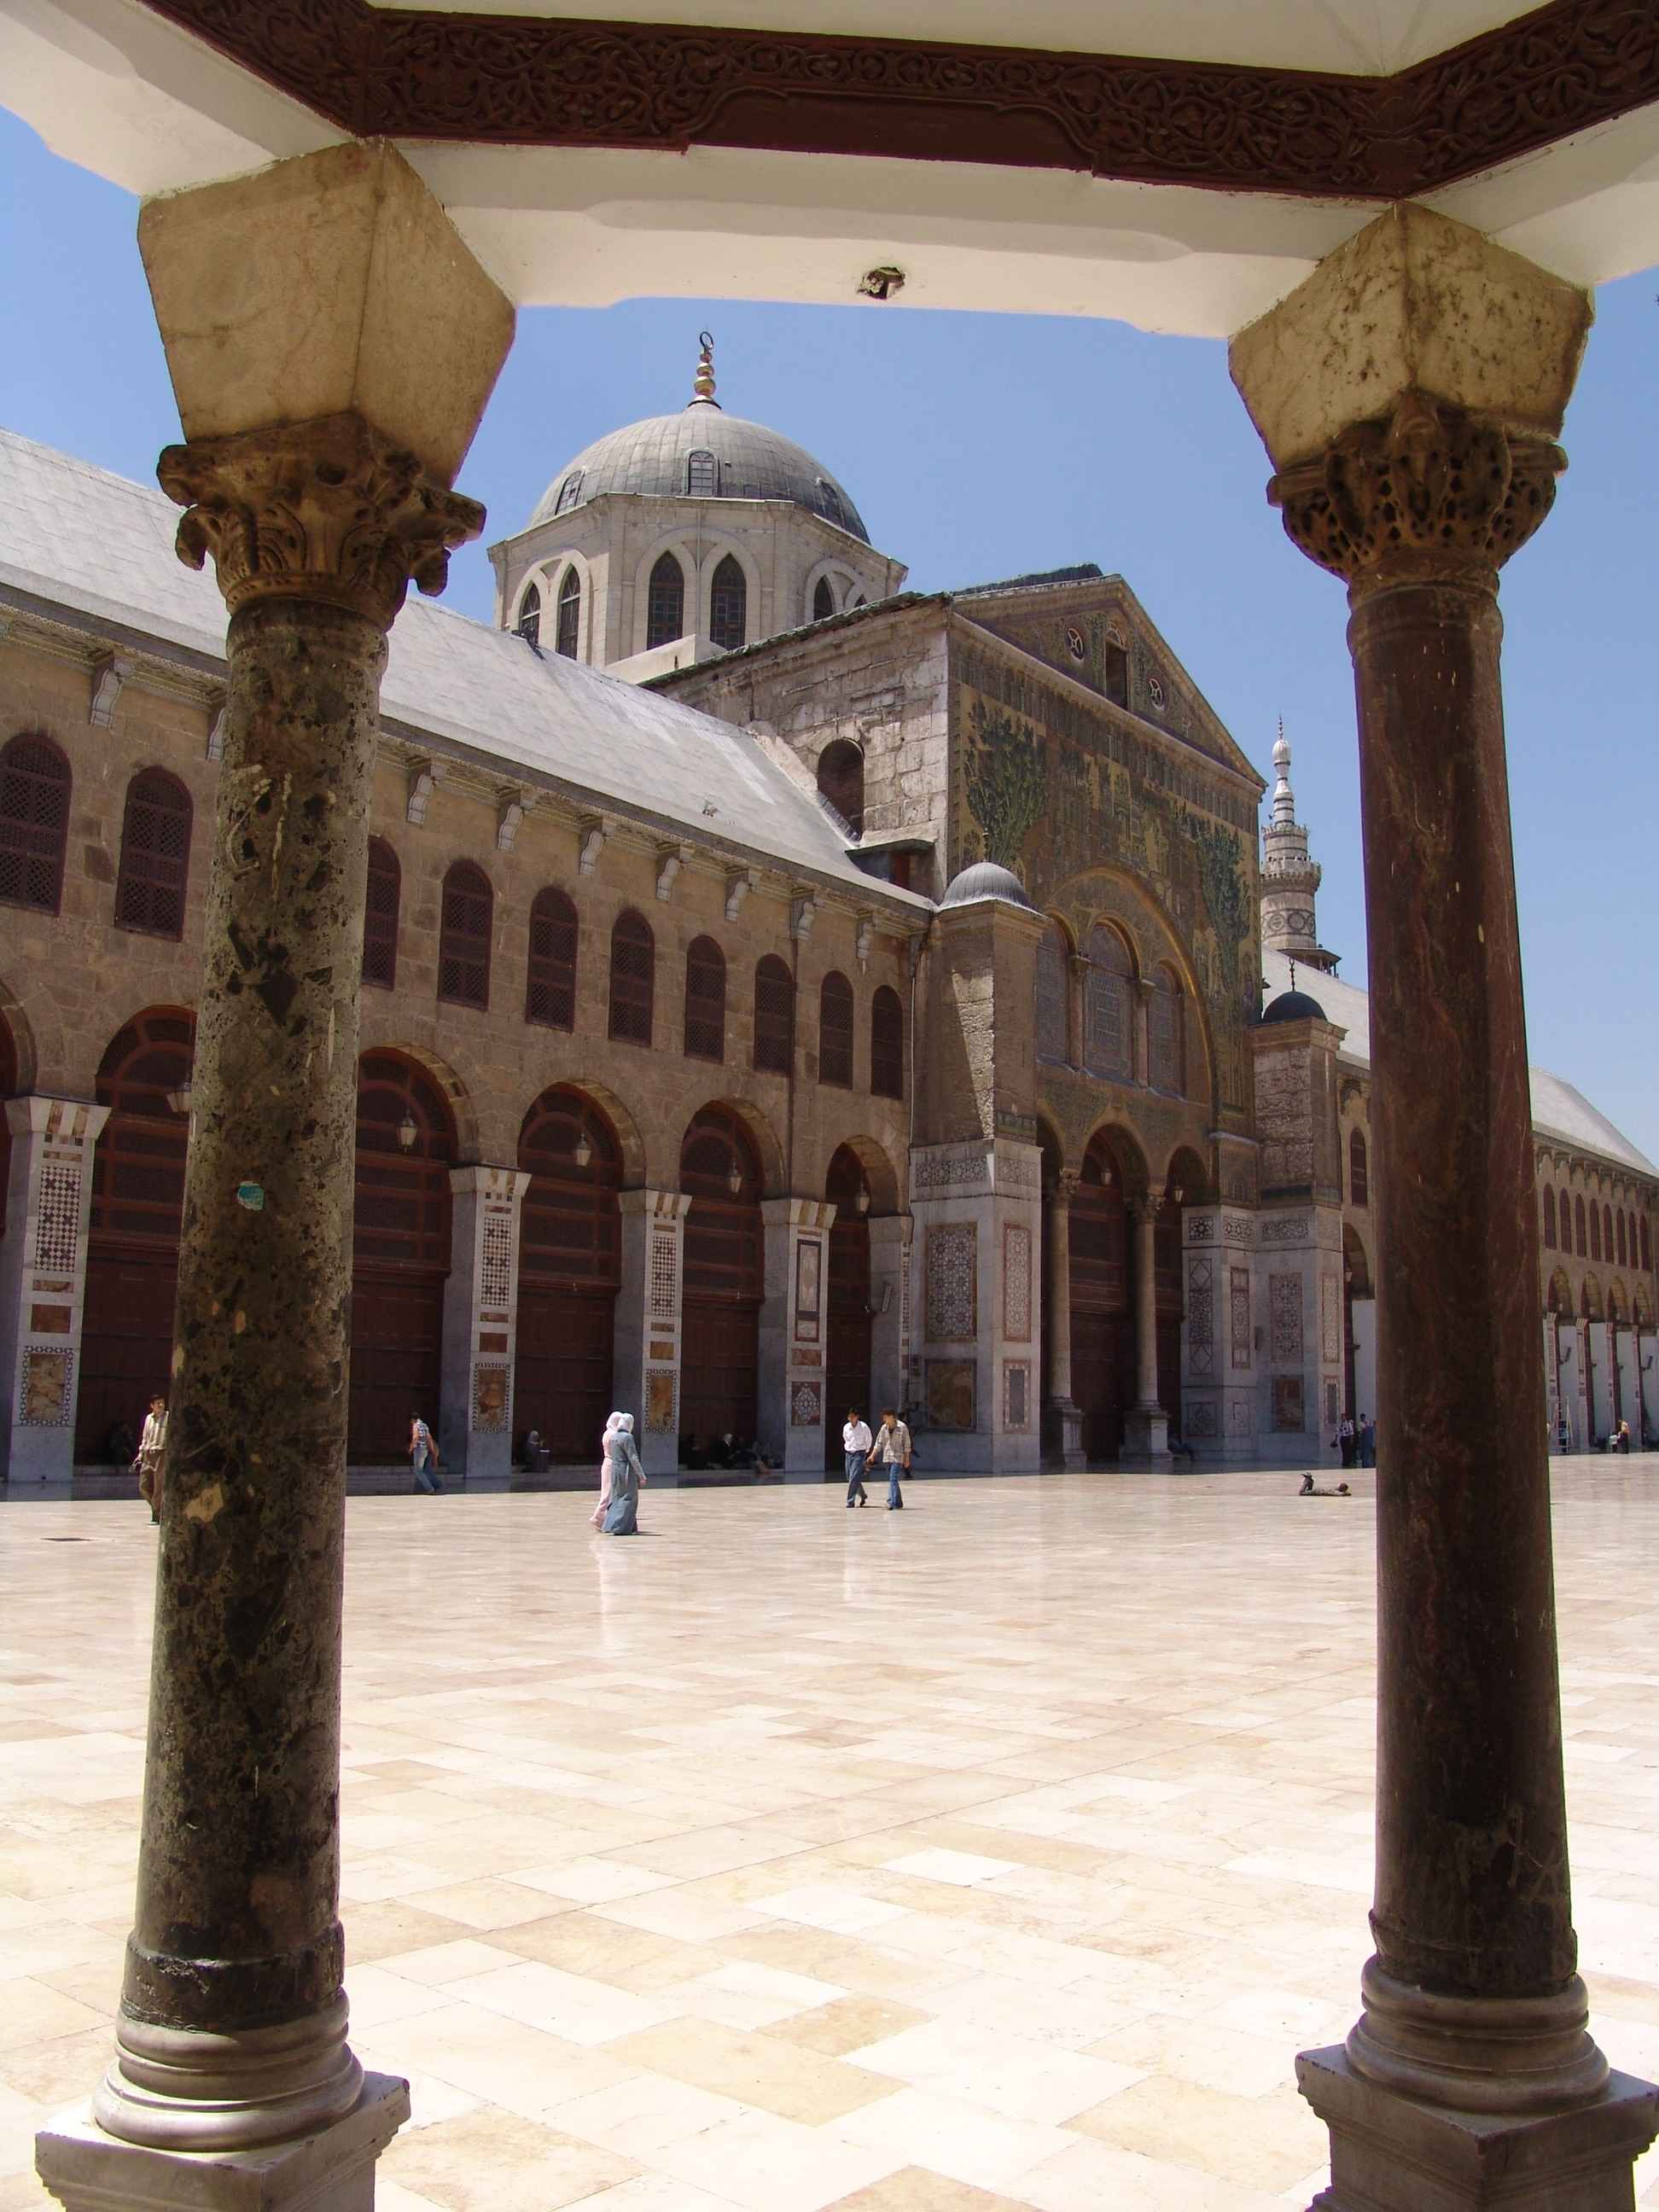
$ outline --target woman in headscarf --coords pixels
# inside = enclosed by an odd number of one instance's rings
[[[602,1454],[599,1496],[596,1507],[590,1517],[592,1525],[597,1529],[602,1527],[610,1504],[613,1474],[612,1445],[616,1433],[625,1417],[619,1412],[614,1411],[609,1415],[602,1437]]]
[[[610,1500],[602,1530],[609,1535],[630,1535],[637,1533],[638,1491],[647,1480],[633,1436],[633,1415],[623,1413],[611,1442],[609,1462],[611,1469]]]

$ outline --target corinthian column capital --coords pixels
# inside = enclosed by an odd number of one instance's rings
[[[485,516],[481,505],[451,490],[416,459],[355,412],[171,446],[161,454],[157,477],[168,496],[185,509],[175,538],[179,556],[200,569],[210,555],[229,613],[264,599],[302,599],[338,605],[389,629],[412,580],[427,594],[444,589],[450,552],[480,534]]]

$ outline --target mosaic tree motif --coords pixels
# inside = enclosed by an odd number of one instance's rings
[[[1017,872],[1025,840],[1043,814],[1048,797],[1048,771],[1029,723],[1016,724],[1006,714],[988,711],[975,699],[969,717],[975,743],[966,786],[968,805],[982,834],[985,859]]]

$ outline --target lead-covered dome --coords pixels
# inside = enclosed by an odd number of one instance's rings
[[[1029,908],[1031,903],[1018,877],[1006,868],[988,860],[971,864],[956,875],[949,884],[940,902],[941,908],[953,908],[986,899],[997,899]]]
[[[711,349],[706,338],[694,398],[681,412],[645,419],[610,433],[585,447],[554,477],[530,520],[532,526],[571,511],[606,493],[637,495],[787,500],[868,544],[868,532],[854,505],[841,483],[803,447],[765,426],[726,413],[714,398]]]

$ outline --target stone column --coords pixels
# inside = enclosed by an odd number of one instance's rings
[[[86,1102],[26,1095],[4,1103],[12,1145],[3,1237],[0,1243],[0,1478],[12,1484],[69,1481],[73,1473],[75,1427],[94,1148],[110,1109]]]
[[[621,1279],[615,1307],[614,1395],[617,1409],[634,1412],[642,1463],[648,1475],[674,1474],[678,1469],[679,1383],[682,1338],[684,1231],[692,1200],[680,1192],[642,1187],[620,1192]]]
[[[507,1480],[511,1474],[520,1214],[530,1175],[514,1169],[472,1164],[451,1170],[453,1270],[446,1285],[442,1326],[442,1421],[440,1444],[442,1464],[451,1474],[471,1480]]]
[[[1048,1466],[1080,1471],[1087,1463],[1081,1437],[1082,1413],[1072,1397],[1069,1211],[1078,1182],[1076,1171],[1061,1170],[1044,1197],[1047,1246],[1045,1288],[1049,1363],[1042,1422],[1043,1456]]]
[[[1184,1317],[1182,1326],[1182,1436],[1194,1452],[1195,1461],[1249,1462],[1256,1453],[1259,1428],[1255,1400],[1259,1358],[1256,1345],[1254,1241],[1260,1224],[1249,1210],[1220,1202],[1183,1210]]]
[[[760,1321],[757,1405],[759,1442],[768,1459],[789,1479],[820,1482],[825,1479],[824,1450],[828,1273],[828,1234],[837,1210],[833,1203],[805,1198],[785,1197],[762,1201],[764,1231],[764,1299]]]
[[[1144,1197],[1127,1201],[1134,1253],[1133,1265],[1136,1285],[1137,1402],[1125,1412],[1121,1464],[1169,1469],[1174,1465],[1168,1447],[1168,1415],[1158,1397],[1156,1289],[1156,1223],[1164,1192],[1153,1186]]]
[[[340,1652],[356,1077],[369,794],[386,635],[410,581],[440,590],[451,550],[479,534],[483,511],[448,489],[510,340],[513,314],[414,173],[391,149],[346,144],[242,179],[146,203],[139,236],[188,442],[161,455],[161,483],[184,510],[178,550],[194,567],[210,556],[229,612],[227,719],[206,917],[182,1237],[137,1894],[113,2063],[93,2103],[42,2132],[37,2159],[46,2185],[70,2208],[302,2204],[316,2212],[361,2212],[373,2203],[373,2162],[409,2108],[404,2084],[363,2074],[348,2044],[337,1903]]]
[[[1332,2131],[1332,2187],[1316,2201],[1328,2212],[1557,2203],[1590,2212],[1630,2207],[1632,2160],[1654,2135],[1659,2091],[1614,2075],[1590,2037],[1571,1919],[1541,1377],[1534,1335],[1538,1261],[1529,1102],[1499,678],[1498,568],[1547,515],[1564,458],[1553,443],[1590,319],[1584,295],[1449,219],[1407,206],[1379,218],[1232,346],[1232,369],[1278,471],[1269,492],[1295,544],[1348,583],[1358,708],[1367,896],[1379,1249],[1378,1749],[1375,1954],[1362,1974],[1363,2014],[1344,2047],[1303,2054],[1300,2084]]]

